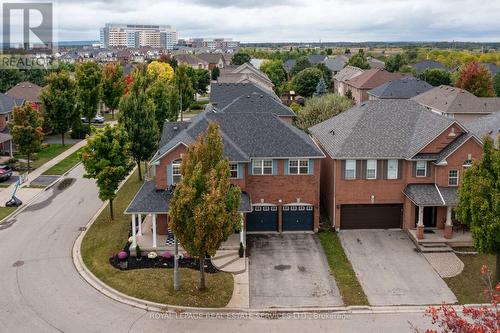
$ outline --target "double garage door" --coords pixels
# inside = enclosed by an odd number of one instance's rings
[[[341,205],[341,218],[340,229],[378,229],[401,228],[402,220],[403,205],[399,204],[374,204],[372,205]]]
[[[312,231],[314,228],[314,207],[305,205],[282,206],[282,231]],[[278,206],[253,206],[253,211],[246,216],[246,230],[250,232],[265,232],[278,231]]]

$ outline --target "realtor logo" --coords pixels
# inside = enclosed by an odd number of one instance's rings
[[[52,3],[3,3],[2,8],[2,44],[4,49],[17,48],[21,47],[25,49],[35,48],[52,49],[53,43],[53,8]]]

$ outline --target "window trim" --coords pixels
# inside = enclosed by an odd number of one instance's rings
[[[371,159],[366,161],[366,177],[364,177],[368,180],[376,180],[377,178],[377,160],[376,160]],[[369,177],[368,172],[370,171],[371,172],[375,171],[374,172],[373,176]],[[373,168],[373,164],[371,168],[369,168],[369,164],[373,163],[372,164],[374,163],[374,167]]]
[[[180,183],[182,179],[182,175],[181,170],[182,161],[181,159],[177,159],[173,161],[172,162],[172,172],[171,170],[172,176],[172,184],[176,184]],[[178,167],[178,173],[174,173],[174,170],[177,169]],[[176,176],[177,177],[180,179],[177,181],[175,181]]]
[[[273,160],[271,159],[254,159],[256,160],[252,160],[252,175],[263,176],[273,175]],[[264,170],[270,168],[270,173],[265,173]],[[265,162],[269,162],[272,164],[269,166],[265,166]],[[260,162],[259,164],[261,165],[257,166],[255,162]],[[256,173],[255,170],[260,170],[259,173]]]
[[[399,161],[396,159],[389,159],[391,160],[387,160],[387,171],[386,178],[389,180],[394,180],[398,179],[399,173]],[[390,175],[390,164],[391,162],[395,162],[395,174],[392,178]]]
[[[230,177],[230,179],[238,179],[239,177],[239,167],[238,163],[231,163],[230,161],[229,165]],[[232,172],[236,171],[234,172],[236,172],[236,177],[234,177],[232,176]],[[231,167],[232,165],[237,167],[236,168],[234,171]]]
[[[415,168],[415,177],[422,178],[428,177],[427,176],[427,161],[416,161]],[[424,175],[420,175],[418,174],[419,168],[419,163],[423,163],[424,167],[423,169],[424,171]],[[420,170],[422,170],[421,168]]]
[[[457,169],[452,169],[448,171],[448,186],[452,186],[454,187],[458,186],[459,182],[459,170]],[[450,173],[452,172],[456,172],[456,176],[452,177],[451,177]],[[453,184],[449,181],[452,179],[456,180],[456,184]]]
[[[349,180],[354,180],[356,179],[356,175],[357,161],[355,160],[345,160],[344,177],[344,179]],[[348,177],[347,171],[353,171],[353,175],[352,177]],[[352,162],[353,166],[353,168],[352,169],[348,169],[348,166],[349,162]]]
[[[292,159],[288,160],[288,174],[291,175],[309,175],[309,168],[310,166],[309,159]],[[293,162],[297,162],[297,166],[292,166],[291,163]],[[303,168],[306,168],[306,172],[305,173],[301,172],[302,167]],[[292,168],[296,168],[297,171],[296,172],[292,172]],[[306,164],[305,166],[300,164],[303,162],[307,163]]]

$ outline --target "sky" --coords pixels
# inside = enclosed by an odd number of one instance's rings
[[[500,0],[389,0],[385,1],[365,0],[185,0],[97,0],[89,1],[67,0],[54,0],[56,23],[56,40],[99,40],[99,28],[107,22],[137,24],[170,24],[176,28],[181,38],[200,37],[212,38],[217,37],[225,37],[244,42],[286,42],[351,41],[357,42],[370,41],[468,41],[486,42],[500,41]]]

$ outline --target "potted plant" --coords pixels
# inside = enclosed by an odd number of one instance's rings
[[[238,252],[240,258],[243,258],[245,253],[245,249],[243,244],[244,243],[240,242],[240,246]]]

